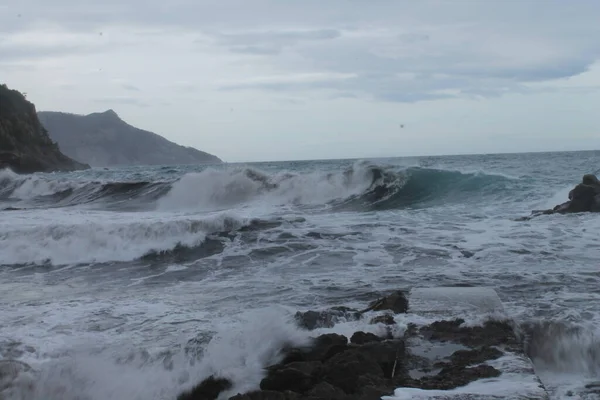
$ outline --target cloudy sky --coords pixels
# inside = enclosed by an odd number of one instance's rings
[[[307,159],[588,149],[600,148],[600,0],[473,0],[469,1],[383,0],[22,0],[0,0],[0,82],[25,93],[39,110],[84,114],[112,109],[132,125],[155,132],[181,144],[193,146],[232,161]]]

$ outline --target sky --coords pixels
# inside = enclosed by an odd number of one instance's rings
[[[469,1],[389,0],[102,0],[0,0],[0,82],[27,94],[38,110],[87,114],[112,109],[127,123],[159,134],[173,141],[212,153],[229,162],[246,161],[384,157],[453,154],[600,149],[600,0],[473,0]]]

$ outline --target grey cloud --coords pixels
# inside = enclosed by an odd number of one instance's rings
[[[132,105],[140,107],[149,107],[149,104],[139,99],[131,97],[105,97],[103,98],[93,99],[92,101],[99,104],[118,105]]]
[[[231,51],[241,53],[267,55],[273,55],[281,52],[284,48],[304,42],[330,40],[335,39],[341,36],[341,32],[334,29],[314,29],[310,30],[282,30],[262,31],[256,32],[252,31],[239,33],[218,33],[213,35],[218,44],[228,47]]]
[[[59,45],[51,46],[29,45],[4,45],[0,42],[0,53],[1,55],[0,64],[12,61],[19,61],[36,60],[72,54],[84,54],[91,51],[90,49],[84,46],[74,45]]]
[[[126,90],[131,91],[140,91],[140,87],[139,89],[137,86],[129,84],[122,84],[121,87]]]
[[[7,12],[0,12],[0,31],[21,29],[36,21],[56,23],[67,29],[97,32],[107,26],[125,24],[130,27],[149,27],[156,30],[179,29],[200,34],[208,34],[215,44],[239,55],[243,62],[251,63],[260,56],[260,62],[268,62],[274,70],[292,73],[315,72],[355,74],[356,78],[324,80],[316,82],[250,82],[223,86],[222,90],[269,90],[273,91],[322,90],[333,91],[334,95],[375,98],[384,101],[420,101],[457,95],[491,97],[501,95],[507,90],[522,91],[524,84],[574,76],[586,71],[600,53],[600,26],[597,22],[600,4],[597,0],[580,0],[568,4],[561,0],[547,0],[542,9],[538,0],[525,0],[518,2],[441,2],[437,1],[401,2],[394,0],[362,2],[308,0],[292,2],[273,0],[207,0],[203,1],[181,0],[165,9],[163,0],[131,0],[126,3],[116,0],[107,0],[101,3],[65,1],[22,0],[21,9],[27,13],[12,8]],[[519,39],[517,46],[494,55],[494,47],[510,36]],[[538,43],[547,51],[538,60],[527,57]],[[21,57],[53,51],[34,48],[22,51]],[[86,51],[73,47],[62,52]],[[398,74],[410,74],[413,78],[399,78]],[[19,22],[14,16],[20,12],[24,14]],[[6,54],[0,49],[4,61]]]

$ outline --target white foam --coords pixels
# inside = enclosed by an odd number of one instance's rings
[[[202,243],[208,233],[237,229],[243,225],[245,220],[230,213],[218,213],[199,217],[164,215],[153,213],[133,213],[71,212],[67,214],[59,210],[53,212],[46,210],[42,212],[15,213],[0,222],[0,250],[2,264],[50,263],[57,265],[66,264],[134,260],[153,251],[161,251],[173,249],[177,245],[196,246]]]
[[[159,210],[189,209],[204,210],[211,210],[227,208],[240,205],[246,203],[258,201],[262,204],[276,205],[293,203],[304,204],[323,204],[332,200],[345,198],[351,195],[361,193],[371,185],[373,176],[368,164],[362,162],[354,163],[352,173],[346,175],[341,171],[330,173],[319,171],[301,174],[281,173],[270,175],[264,172],[250,168],[218,169],[209,168],[197,173],[188,173],[175,183],[169,193],[159,200],[157,206]]]

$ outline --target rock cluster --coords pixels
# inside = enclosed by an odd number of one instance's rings
[[[582,182],[578,184],[570,191],[568,196],[569,200],[550,209],[544,210],[534,210],[530,216],[519,218],[519,220],[524,221],[529,220],[533,217],[541,215],[574,213],[589,212],[600,212],[600,182],[595,174],[587,174],[582,177]]]
[[[397,387],[407,387],[429,389],[450,389],[465,385],[477,379],[497,377],[502,373],[484,362],[503,356],[503,348],[516,349],[520,346],[511,326],[506,321],[490,321],[482,326],[464,327],[462,319],[439,321],[423,326],[410,325],[403,337],[381,336],[366,332],[355,332],[349,339],[345,336],[333,333],[317,336],[308,347],[281,349],[281,362],[264,368],[265,376],[260,383],[260,390],[235,395],[229,400],[318,400],[322,399],[345,400],[375,400],[387,395],[392,395]],[[297,313],[296,320],[300,327],[311,330],[320,327],[331,327],[340,318],[358,319],[368,310],[386,310],[386,314],[376,317],[371,323],[395,324],[394,314],[408,312],[408,301],[402,292],[396,292],[372,303],[366,310],[358,311],[342,307],[320,312]],[[233,383],[224,377],[211,376],[192,389],[180,395],[177,400],[201,400],[215,399],[233,387]],[[421,343],[431,343],[442,346],[449,343],[457,349],[441,359],[432,360],[413,353],[413,349]]]

